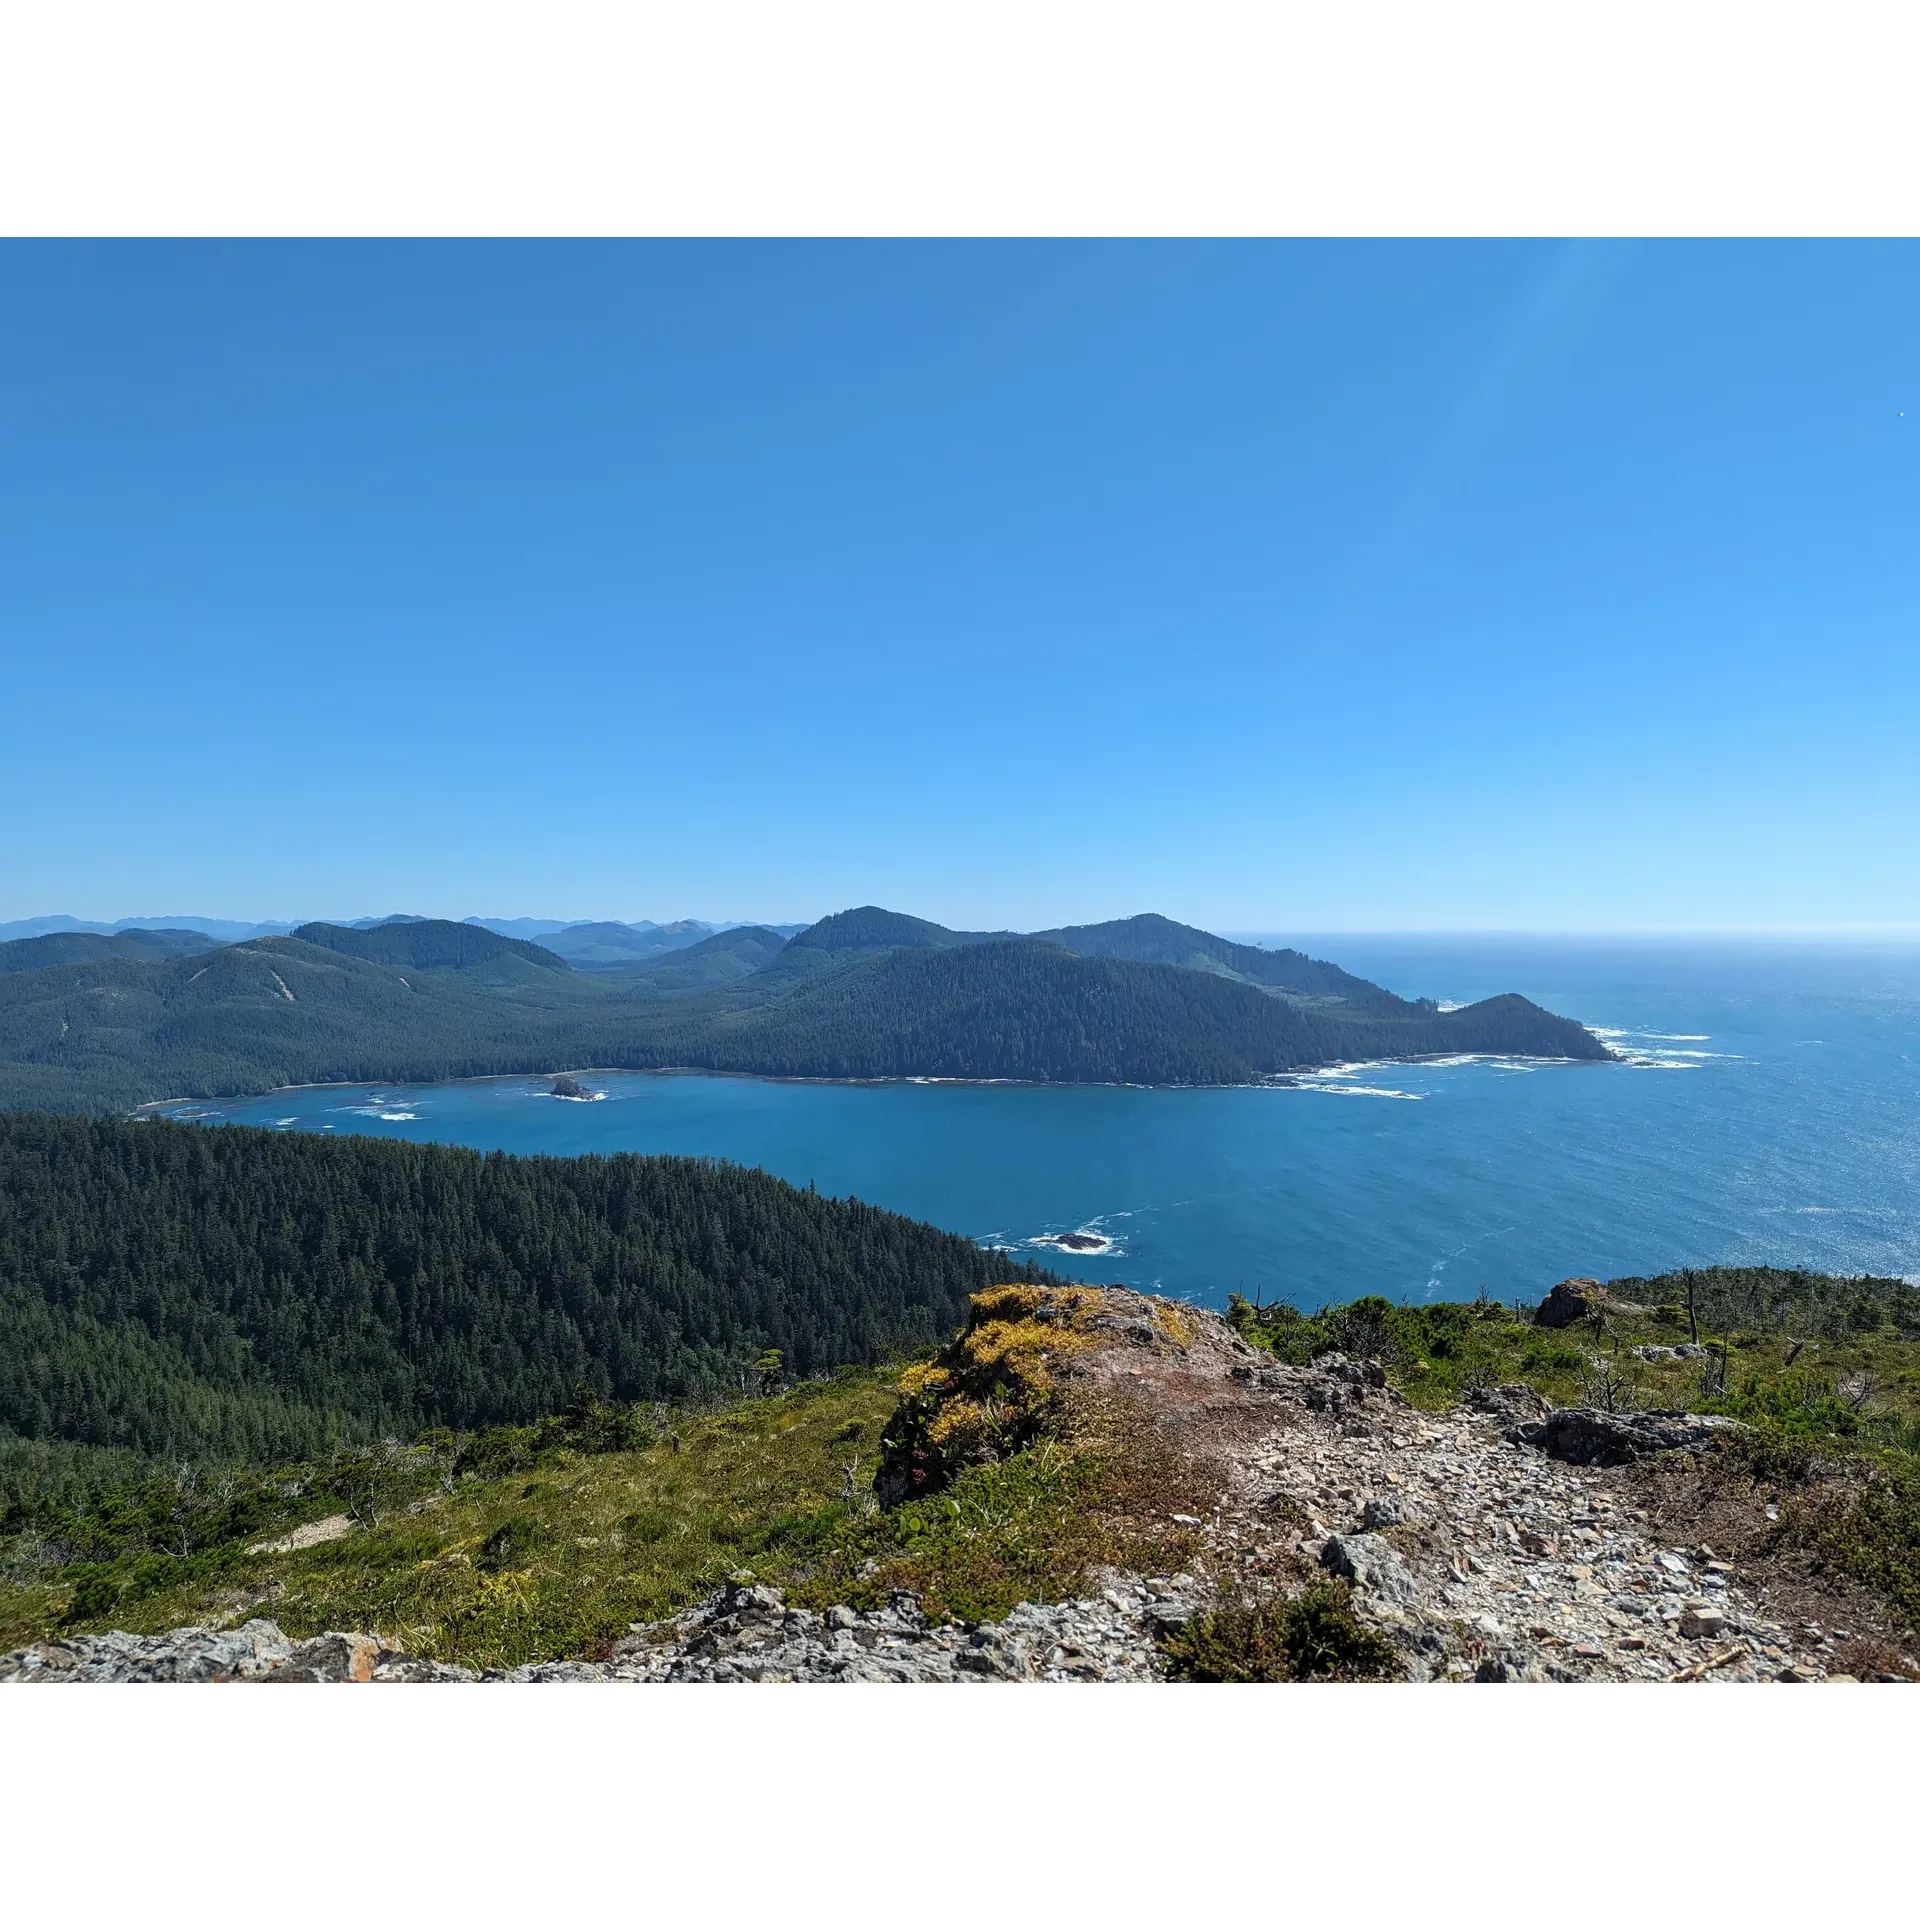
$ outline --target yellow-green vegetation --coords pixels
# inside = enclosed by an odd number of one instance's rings
[[[912,1588],[930,1611],[973,1620],[999,1617],[1023,1599],[1056,1600],[1087,1589],[1090,1569],[1114,1565],[1145,1574],[1175,1573],[1189,1564],[1193,1545],[1168,1516],[1211,1504],[1217,1488],[1213,1469],[1174,1448],[1144,1410],[1056,1388],[1024,1449],[961,1469],[942,1489],[874,1512],[840,1543],[836,1563],[803,1591],[811,1603],[844,1597],[864,1605],[895,1587]]]
[[[1187,1551],[1163,1516],[1200,1498],[1158,1436],[1048,1400],[1049,1422],[1018,1452],[959,1471],[937,1495],[883,1511],[871,1492],[879,1438],[902,1398],[900,1369],[870,1370],[654,1425],[648,1416],[583,1402],[536,1427],[428,1436],[412,1448],[366,1449],[268,1475],[167,1473],[12,1506],[1,1537],[0,1640],[9,1646],[63,1632],[158,1628],[266,1613],[293,1636],[344,1628],[393,1636],[413,1652],[461,1664],[494,1666],[594,1654],[637,1623],[659,1619],[706,1595],[734,1568],[746,1567],[808,1605],[874,1605],[896,1587],[912,1588],[932,1613],[997,1619],[1022,1599],[1056,1599],[1081,1589],[1090,1566],[1121,1561],[1148,1571],[1176,1571]],[[974,1352],[986,1373],[1032,1381],[1031,1350],[990,1310]],[[253,1551],[331,1514],[354,1522],[343,1536],[283,1553]]]
[[[1045,1428],[1056,1403],[1057,1383],[1050,1363],[1058,1357],[1091,1348],[1096,1338],[1084,1324],[1101,1303],[1101,1289],[1014,1283],[988,1288],[972,1297],[967,1325],[957,1340],[936,1359],[910,1367],[901,1379],[901,1404],[884,1437],[880,1493],[888,1503],[937,1491],[970,1465],[1004,1459],[1026,1446]]]
[[[142,1629],[249,1612],[269,1613],[292,1635],[344,1627],[395,1636],[412,1651],[462,1663],[495,1665],[589,1653],[636,1621],[660,1618],[710,1591],[730,1569],[746,1564],[766,1579],[796,1581],[813,1569],[859,1512],[879,1434],[897,1398],[893,1371],[865,1371],[645,1430],[614,1432],[605,1451],[586,1422],[433,1437],[387,1458],[363,1453],[276,1475],[235,1506],[238,1520],[267,1519],[241,1539],[168,1538],[164,1498],[89,1539],[80,1514],[41,1513],[10,1527],[14,1577],[0,1588],[0,1635],[11,1644],[56,1630]],[[346,1513],[357,1522],[343,1537],[283,1554],[246,1552],[325,1512]],[[46,1563],[64,1545],[103,1556],[67,1566]]]

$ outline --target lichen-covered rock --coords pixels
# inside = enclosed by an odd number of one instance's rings
[[[1368,1534],[1348,1535],[1332,1534],[1321,1549],[1321,1561],[1328,1571],[1365,1589],[1378,1600],[1393,1607],[1418,1603],[1420,1588],[1405,1559],[1387,1543]]]
[[[863,1611],[837,1606],[824,1612],[787,1606],[781,1593],[737,1573],[720,1593],[698,1607],[616,1643],[604,1665],[592,1675],[554,1664],[485,1677],[521,1681],[599,1678],[639,1683],[1092,1682],[1155,1680],[1162,1674],[1151,1610],[1171,1585],[1112,1576],[1097,1598],[1017,1605],[1004,1621],[974,1626],[929,1619],[912,1593],[895,1593],[886,1607]]]
[[[187,1628],[146,1637],[117,1631],[31,1646],[0,1659],[0,1683],[96,1682],[123,1683],[232,1682],[264,1679],[294,1657],[295,1648],[275,1624],[257,1618],[232,1629]]]
[[[399,1651],[394,1642],[358,1633],[330,1632],[299,1643],[284,1662],[263,1677],[275,1683],[364,1683],[372,1680],[382,1655]]]

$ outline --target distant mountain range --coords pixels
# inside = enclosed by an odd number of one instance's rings
[[[113,934],[131,930],[193,931],[226,943],[292,932],[299,923],[292,921],[245,922],[188,915],[131,917],[109,922],[85,920],[58,914],[0,923],[0,944],[57,933]],[[639,947],[688,944],[709,934],[752,923],[734,921],[706,922],[691,919],[662,924],[647,920],[630,923],[550,920],[527,917],[504,919],[470,916],[461,924],[479,926],[506,937],[549,943],[553,937],[615,930],[615,936],[636,935]],[[332,923],[360,929],[419,919],[426,916],[397,914],[363,917]],[[788,935],[799,931],[804,923],[790,923],[778,929]],[[564,939],[554,950],[568,952]]]
[[[527,939],[478,923],[395,916],[354,926],[320,922],[222,943],[199,929],[60,930],[0,944],[0,1106],[100,1111],[171,1097],[222,1097],[310,1081],[425,1081],[499,1073],[685,1068],[791,1076],[1232,1085],[1341,1061],[1454,1053],[1516,1054],[1603,1061],[1609,1052],[1588,1030],[1512,994],[1444,1012],[1297,952],[1241,945],[1155,915],[1029,934],[964,931],[866,906],[799,929],[581,923]]]

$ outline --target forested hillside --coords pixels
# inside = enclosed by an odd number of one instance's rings
[[[656,991],[687,991],[736,983],[766,966],[789,944],[781,934],[764,927],[740,927],[717,933],[692,945],[667,951],[645,963],[640,976],[646,988]]]
[[[478,966],[435,969],[383,965],[293,938],[272,938],[156,965],[121,960],[0,977],[0,1106],[100,1112],[176,1095],[209,1096],[326,1080],[434,1079],[585,1064],[562,1053],[557,1024],[572,1001],[594,996],[593,978],[572,974],[550,954],[537,964],[511,952]]]
[[[1079,958],[1043,942],[1013,940],[965,947],[893,949],[807,980],[779,999],[744,1008],[725,1021],[686,1024],[624,1050],[607,1064],[635,1066],[685,1065],[823,1078],[931,1077],[1166,1084],[1232,1084],[1335,1060],[1456,1052],[1506,1052],[1601,1060],[1606,1050],[1585,1029],[1511,995],[1447,1013],[1396,1000],[1397,1018],[1368,1018],[1335,1006],[1303,1005],[1217,975],[1187,968]]]
[[[1329,962],[1318,961],[1292,949],[1269,950],[1232,942],[1151,913],[1125,920],[1051,930],[1031,936],[1086,956],[1190,967],[1224,974],[1300,997],[1342,1000],[1352,1011],[1379,1014],[1405,1013],[1410,1005],[1388,991]]]
[[[184,954],[209,951],[221,944],[192,930],[127,929],[111,935],[88,932],[59,932],[0,943],[0,973],[25,972],[114,959],[158,961]]]
[[[405,918],[362,930],[318,922],[301,925],[290,937],[302,943],[385,965],[425,971],[472,968],[511,957],[551,971],[568,971],[568,961],[542,944],[505,937],[475,925],[438,920]]]
[[[622,970],[645,965],[677,950],[691,947],[708,939],[710,930],[701,923],[686,920],[660,925],[637,927],[618,922],[577,923],[540,936],[538,943],[566,959],[571,966],[584,970]]]
[[[213,1098],[319,1081],[413,1081],[610,1067],[682,1067],[829,1077],[912,1076],[1219,1085],[1336,1061],[1490,1051],[1604,1060],[1607,1052],[1587,1030],[1510,994],[1450,1013],[1399,997],[1307,956],[1242,947],[1152,916],[1041,937],[962,934],[873,908],[822,921],[790,942],[768,928],[735,928],[630,968],[577,971],[547,949],[455,922],[402,921],[362,930],[323,925],[149,964],[120,957],[0,975],[0,1107],[104,1112],[171,1097]]]
[[[384,1140],[282,1136],[249,1129],[0,1115],[0,1434],[182,1456],[263,1459],[318,1451],[342,1439],[527,1420],[565,1405],[580,1383],[615,1401],[685,1396],[737,1384],[742,1366],[775,1347],[786,1375],[805,1376],[947,1335],[963,1316],[969,1292],[1015,1275],[1005,1256],[856,1200],[832,1200],[734,1165],[646,1157],[518,1158]]]
[[[1020,938],[1012,933],[961,932],[918,918],[868,906],[828,916],[797,934],[790,943],[794,949],[846,954],[905,948],[947,948]]]

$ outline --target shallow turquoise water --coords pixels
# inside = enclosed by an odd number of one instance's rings
[[[1282,1089],[1169,1090],[781,1083],[707,1076],[585,1075],[607,1097],[591,1105],[552,1100],[543,1081],[502,1080],[418,1089],[310,1089],[178,1111],[255,1124],[387,1134],[517,1152],[666,1152],[725,1156],[837,1194],[851,1193],[1016,1251],[1045,1234],[1088,1227],[1112,1237],[1109,1254],[1044,1256],[1061,1271],[1146,1286],[1217,1304],[1232,1290],[1309,1305],[1374,1290],[1402,1299],[1534,1295],[1571,1272],[1607,1277],[1691,1262],[1748,1261],[1920,1275],[1920,953],[1551,941],[1320,941],[1310,948],[1402,991],[1461,1001],[1512,987],[1608,1032],[1636,1064],[1601,1066],[1459,1062],[1349,1071]]]

